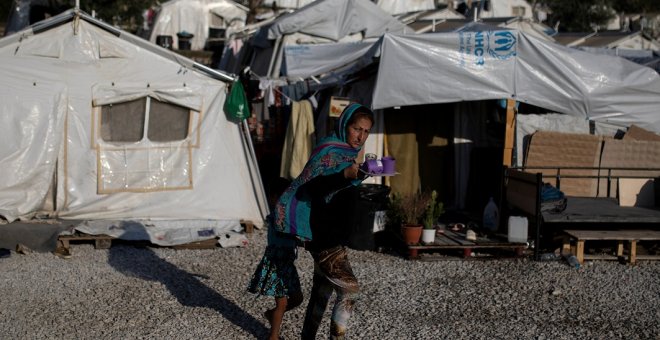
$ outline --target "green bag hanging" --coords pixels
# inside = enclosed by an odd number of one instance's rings
[[[240,121],[244,120],[250,116],[250,111],[249,106],[243,86],[241,82],[237,79],[232,85],[229,93],[226,99],[223,107],[226,114],[231,118]]]

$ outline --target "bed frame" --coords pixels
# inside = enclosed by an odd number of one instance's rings
[[[541,212],[541,191],[544,181],[544,176],[540,173],[529,172],[522,168],[505,168],[503,172],[503,201],[501,206],[506,208],[503,217],[521,213],[529,218],[529,231],[535,243],[534,252],[534,258],[539,259],[543,241],[561,228],[581,229],[581,227],[588,229],[608,230],[613,228],[620,229],[627,229],[660,230],[660,209],[636,207],[621,207],[615,198],[605,197],[579,197],[567,196],[568,202],[566,210],[560,213]],[[648,178],[648,176],[626,175],[612,176],[613,170],[626,170],[629,174],[631,169],[618,169],[578,168],[584,170],[597,170],[605,175],[573,176],[564,175],[563,177],[608,179],[607,189],[609,194],[611,181],[620,178]],[[555,187],[560,187],[560,176],[548,176],[555,179]],[[561,169],[579,169],[567,167],[565,168],[555,167],[557,174],[561,174]],[[633,169],[645,171],[660,171],[660,169]]]

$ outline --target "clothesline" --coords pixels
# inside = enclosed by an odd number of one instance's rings
[[[261,81],[267,81],[270,80],[266,77],[262,77],[253,72],[252,70],[248,68],[246,71],[251,77],[253,79]],[[273,85],[272,90],[273,90],[280,94],[290,101],[295,101],[275,87]]]
[[[271,82],[272,80],[266,77],[262,77],[255,73],[248,67],[245,71],[252,79],[257,80],[261,82]],[[269,86],[269,88],[278,93],[288,100],[290,102],[296,102],[300,100],[294,99],[282,91],[276,86]],[[308,100],[311,102],[313,107],[317,109],[318,103],[316,99],[315,95],[319,92],[316,90],[313,94],[309,96]],[[319,80],[312,79],[316,82]],[[287,86],[291,86],[290,84]]]

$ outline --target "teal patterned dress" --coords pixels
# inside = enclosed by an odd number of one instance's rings
[[[270,218],[268,220],[268,244],[265,250],[264,254],[255,271],[248,286],[248,291],[252,293],[268,296],[279,297],[288,297],[293,294],[301,291],[300,279],[295,265],[295,261],[297,257],[297,241],[293,235],[281,233],[275,230]]]

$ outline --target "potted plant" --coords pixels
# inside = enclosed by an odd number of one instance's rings
[[[424,228],[422,232],[422,242],[428,244],[435,242],[436,228],[436,224],[441,215],[444,213],[444,206],[443,202],[437,201],[437,193],[434,189],[431,194],[428,204],[423,217],[423,224]]]
[[[388,212],[388,220],[393,224],[401,225],[401,232],[405,243],[409,245],[418,244],[422,233],[423,223],[423,218],[430,200],[430,194],[426,193],[400,194],[395,194],[392,196],[390,208]]]

